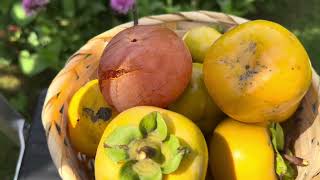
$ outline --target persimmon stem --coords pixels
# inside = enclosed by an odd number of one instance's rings
[[[137,1],[136,1],[132,8],[132,12],[133,16],[134,26],[138,25],[138,14]]]
[[[155,156],[156,154],[156,149],[153,148],[149,146],[144,146],[138,150],[138,159],[141,160],[147,158],[151,158]]]
[[[305,160],[301,158],[295,156],[287,155],[289,154],[285,154],[283,155],[285,159],[289,161],[291,163],[297,166],[307,166],[309,164],[308,161]]]

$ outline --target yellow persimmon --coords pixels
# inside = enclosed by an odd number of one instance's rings
[[[220,123],[215,130],[211,140],[209,150],[211,171],[215,180],[275,180],[277,179],[274,166],[274,152],[269,136],[267,128],[262,126],[243,123],[229,118]]]
[[[258,122],[275,121],[280,122],[284,121],[293,114],[309,87],[311,82],[311,66],[309,58],[304,48],[296,37],[286,29],[278,24],[263,20],[255,20],[239,25],[223,35],[214,43],[208,51],[204,63],[204,81],[209,93],[220,108],[229,116],[237,120],[245,122]]]
[[[112,120],[104,132],[99,144],[95,160],[95,178],[98,180],[115,180],[123,178],[134,179],[151,179],[155,180],[159,179],[174,180],[204,180],[206,175],[208,159],[207,145],[203,136],[200,130],[192,121],[181,115],[171,111],[155,107],[147,106],[139,106],[127,110],[121,113]],[[179,154],[173,154],[169,151],[179,151],[176,153],[184,152],[183,156],[179,157]],[[157,125],[154,124],[153,118],[157,119]],[[182,147],[174,148],[178,144]],[[145,135],[143,132],[147,132]]]
[[[102,95],[99,89],[98,79],[89,82],[79,89],[73,96],[70,102],[68,110],[68,127],[70,139],[71,143],[75,149],[91,157],[94,157],[101,137],[105,128],[110,121],[117,113],[107,104]]]

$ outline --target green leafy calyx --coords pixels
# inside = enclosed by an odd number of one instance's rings
[[[297,174],[297,172],[296,170],[290,162],[282,156],[281,152],[285,151],[284,150],[284,135],[283,130],[280,124],[278,123],[271,123],[269,130],[270,131],[272,144],[276,154],[275,157],[276,162],[275,164],[276,168],[276,172],[280,179],[290,180],[294,180]]]
[[[165,119],[163,117],[160,112],[151,112],[142,118],[138,127],[134,126],[122,126],[115,129],[105,140],[104,145],[106,154],[110,159],[116,163],[121,163],[122,165],[119,175],[121,180],[133,180],[137,179],[146,180],[158,180],[162,179],[163,174],[169,174],[175,172],[179,167],[184,157],[190,152],[189,148],[181,145],[179,139],[172,134],[169,134]]]

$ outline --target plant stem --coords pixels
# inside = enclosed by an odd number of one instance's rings
[[[147,158],[151,158],[155,156],[156,154],[156,149],[152,148],[154,147],[146,146],[144,146],[138,150],[139,155],[139,159],[141,160]]]
[[[297,166],[308,166],[309,162],[303,159],[298,157],[285,154],[283,155],[286,160],[287,160],[291,163]]]
[[[138,25],[138,13],[137,2],[135,2],[134,6],[133,4],[132,12],[133,16],[134,26]]]

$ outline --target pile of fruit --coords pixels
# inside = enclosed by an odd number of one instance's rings
[[[285,145],[285,136],[280,123],[284,122],[294,114],[311,83],[311,65],[307,53],[296,37],[282,26],[272,22],[261,20],[257,20],[238,25],[222,35],[212,27],[197,27],[187,32],[181,40],[172,30],[159,25],[147,26],[138,25],[121,31],[109,42],[101,57],[98,72],[98,78],[87,83],[74,94],[69,105],[68,114],[68,131],[73,148],[95,159],[95,179],[100,180],[162,180],[202,180],[206,179],[225,180],[255,180],[294,179],[296,175],[296,166],[308,166],[306,161],[294,155]]]

